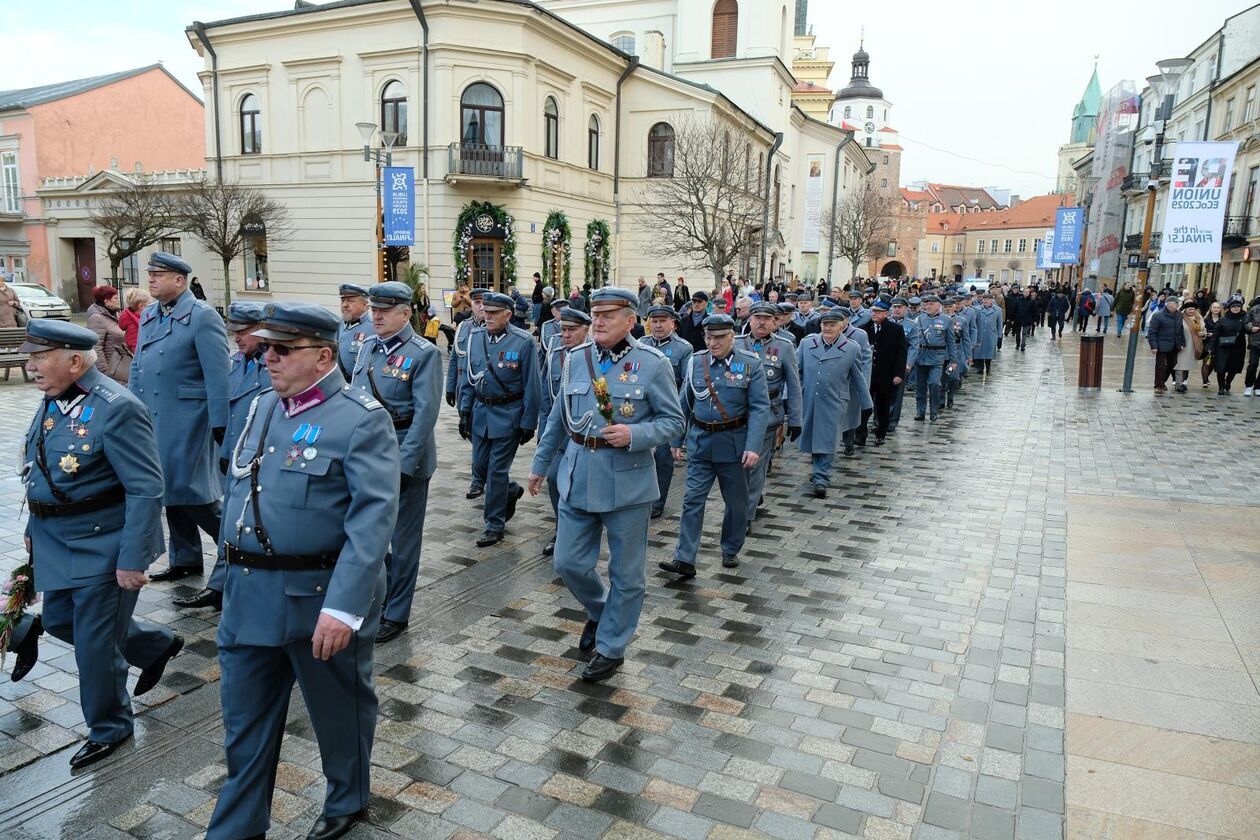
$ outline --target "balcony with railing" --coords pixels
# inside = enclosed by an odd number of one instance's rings
[[[452,143],[448,148],[448,172],[444,180],[452,184],[460,180],[501,182],[513,186],[524,185],[525,179],[523,173],[523,148],[519,146],[508,146],[462,143]]]
[[[1145,191],[1151,174],[1147,172],[1131,172],[1125,176],[1120,187],[1122,192],[1135,194]]]
[[[1248,216],[1231,216],[1225,218],[1222,236],[1222,248],[1231,248],[1240,247],[1246,244],[1248,239],[1256,229],[1255,220]]]
[[[1137,252],[1141,250],[1142,240],[1142,235],[1140,232],[1126,235],[1123,242],[1125,251]],[[1161,244],[1162,236],[1161,232],[1152,232],[1150,248],[1151,252],[1155,252],[1159,250]]]

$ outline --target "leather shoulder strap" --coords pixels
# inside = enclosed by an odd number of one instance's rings
[[[707,389],[715,409],[716,409],[724,422],[729,422],[730,418],[722,403],[719,398],[711,377],[709,354],[705,353],[702,358],[703,366],[703,373]]]

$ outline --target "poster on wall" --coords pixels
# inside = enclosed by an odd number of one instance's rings
[[[810,155],[807,159],[807,176],[805,188],[805,209],[802,251],[808,253],[818,253],[820,249],[820,232],[822,224],[823,175],[825,155]]]
[[[415,198],[415,184],[414,169],[410,167],[386,167],[383,171],[383,195],[384,237],[386,246],[411,246],[415,244],[415,220],[414,216]]]
[[[1078,265],[1080,261],[1079,255],[1084,225],[1084,207],[1063,207],[1056,211],[1054,234],[1054,246],[1051,251],[1052,259],[1062,265]]]
[[[1179,142],[1174,146],[1172,171],[1159,258],[1162,264],[1189,263],[1220,263],[1222,255],[1221,237],[1232,168],[1238,144],[1233,141],[1223,142]]]
[[[1045,230],[1043,237],[1043,243],[1037,257],[1037,268],[1041,270],[1049,270],[1059,268],[1060,264],[1056,262],[1051,258],[1054,250],[1055,232],[1053,228]]]

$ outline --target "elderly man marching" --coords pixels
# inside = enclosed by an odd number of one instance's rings
[[[388,579],[386,600],[376,641],[380,644],[394,639],[407,627],[419,570],[430,480],[437,465],[435,429],[441,399],[442,371],[440,355],[435,345],[416,334],[410,324],[412,295],[409,287],[399,281],[374,285],[370,291],[371,320],[374,336],[365,340],[353,368],[352,386],[366,392],[385,407],[391,418],[400,450],[399,496],[397,520],[386,560]]]
[[[367,288],[356,284],[344,283],[339,286],[340,309],[342,322],[338,329],[339,365],[344,376],[349,380],[352,376],[356,360],[363,345],[373,334]]]
[[[811,457],[811,479],[815,498],[826,498],[837,442],[837,434],[842,428],[842,419],[848,414],[849,404],[859,390],[869,392],[858,343],[842,334],[847,323],[847,308],[836,307],[824,311],[820,317],[820,334],[806,336],[798,349],[803,398],[803,414],[802,433],[798,442],[801,451]]]
[[[488,547],[502,541],[506,524],[514,515],[517,502],[525,490],[510,478],[510,470],[518,448],[532,438],[538,423],[540,388],[538,372],[538,349],[529,333],[509,323],[513,308],[511,297],[503,294],[488,292],[483,295],[481,304],[486,320],[484,329],[477,329],[470,334],[467,353],[466,387],[460,389],[460,435],[472,441],[474,464],[485,465],[486,490],[483,508],[485,529],[476,542],[478,547]]]
[[[529,475],[530,494],[537,494],[562,441],[566,442],[557,475],[560,494],[555,569],[589,616],[579,640],[579,649],[595,652],[581,676],[586,681],[606,680],[619,668],[639,620],[646,588],[645,569],[650,508],[659,496],[651,450],[681,434],[684,424],[670,363],[659,351],[644,346],[629,335],[636,321],[637,294],[629,290],[605,287],[591,294],[592,340],[566,353],[562,373],[562,395],[554,402]],[[609,542],[609,586],[605,586],[596,570],[603,533]]]
[[[183,640],[168,630],[132,619],[139,591],[146,583],[146,567],[163,552],[160,513],[164,488],[153,427],[143,403],[95,368],[95,332],[64,322],[31,319],[20,352],[31,354],[26,367],[45,396],[24,441],[22,477],[31,514],[24,534],[34,570],[34,588],[45,596],[42,618],[23,619],[18,626],[19,669],[12,677],[19,680],[34,663],[35,641],[42,630],[73,646],[79,679],[79,698],[90,739],[70,759],[71,768],[82,768],[109,755],[133,735],[133,715],[125,685],[130,663],[145,667],[134,693],[141,695],[156,684],[168,661],[182,648]]]
[[[156,300],[143,311],[128,387],[149,409],[158,446],[165,486],[164,503],[169,533],[168,568],[151,576],[151,580],[176,580],[203,572],[202,549],[198,528],[218,540],[223,482],[217,467],[217,447],[224,441],[228,419],[228,363],[227,340],[223,320],[208,304],[196,298],[187,286],[191,267],[179,257],[158,251],[150,256],[147,270],[150,293]]]
[[[723,568],[735,568],[748,531],[748,472],[758,465],[767,427],[773,420],[764,367],[758,355],[735,349],[734,320],[727,315],[711,315],[704,321],[706,351],[694,353],[689,361],[680,396],[684,415],[688,422],[685,440],[687,471],[678,543],[672,560],[660,563],[659,568],[688,580],[696,575],[695,562],[703,529],[706,501],[715,479],[719,484],[725,507],[720,542]],[[680,435],[674,442],[676,459],[683,457],[684,436]]]
[[[550,313],[552,317],[542,323],[539,329],[539,341],[543,354],[551,347],[554,339],[558,338],[563,330],[564,324],[562,317],[564,310],[568,308],[569,304],[565,298],[557,298],[550,303]]]
[[[657,305],[648,310],[649,335],[640,340],[643,345],[659,350],[671,364],[675,379],[676,387],[681,387],[685,366],[694,351],[693,346],[676,332],[681,319],[673,308],[663,305]],[[675,464],[672,448],[666,443],[656,447],[653,453],[660,496],[652,507],[651,518],[655,519],[662,516],[672,482]]]
[[[873,359],[873,354],[868,336],[860,326],[855,326],[851,319],[852,311],[843,305],[834,308],[835,312],[842,316],[841,332],[844,337],[857,345],[859,352],[859,362],[862,368],[863,385],[859,389],[855,386],[851,392],[846,411],[841,420],[842,438],[845,456],[852,456],[855,452],[855,445],[858,438],[857,429],[867,424],[874,407],[874,403],[869,391],[869,383]],[[869,310],[863,310],[868,323],[872,318]]]
[[[452,345],[452,352],[446,372],[445,397],[448,406],[457,407],[460,403],[460,396],[463,389],[468,387],[467,370],[467,358],[470,337],[474,331],[484,325],[483,295],[488,291],[482,288],[474,288],[469,293],[471,308],[471,316],[457,324]],[[471,499],[480,497],[484,492],[486,477],[486,463],[480,463],[473,456],[471,466],[471,479],[466,498]]]
[[[262,319],[263,305],[253,302],[234,302],[229,307],[227,326],[238,351],[232,357],[228,377],[229,410],[227,431],[219,451],[219,470],[226,475],[230,454],[243,429],[252,400],[263,390],[270,387],[270,380],[260,348],[261,340],[254,334]],[[213,607],[216,611],[221,609],[223,581],[226,570],[221,550],[207,586],[192,596],[173,599],[173,605],[183,608]]]
[[[933,293],[922,297],[923,311],[916,318],[920,339],[915,368],[916,421],[923,421],[930,405],[930,417],[934,422],[938,416],[938,406],[942,404],[942,392],[941,379],[943,366],[947,372],[957,365],[959,352],[950,318],[942,313],[940,298]]]
[[[998,342],[1003,334],[1003,316],[1000,308],[995,305],[995,299],[992,293],[986,292],[981,297],[981,303],[976,312],[977,339],[972,355],[977,371],[987,378],[991,370],[991,363],[996,354]]]
[[[802,394],[795,346],[792,340],[774,331],[776,320],[782,317],[779,307],[772,303],[760,302],[750,308],[749,332],[739,337],[735,342],[736,349],[756,355],[760,358],[765,373],[771,409],[773,416],[768,424],[759,452],[759,461],[748,475],[748,522],[750,527],[761,504],[767,473],[776,448],[779,430],[786,424],[786,437],[795,442],[801,434],[801,408]]]
[[[902,328],[907,342],[907,353],[905,370],[902,376],[902,381],[894,394],[890,411],[888,433],[895,433],[900,421],[903,400],[912,374],[916,366],[918,349],[921,337],[916,319],[907,315],[908,300],[904,297],[894,297],[891,302],[892,308],[889,322]]]
[[[543,385],[540,416],[540,424],[544,424],[561,392],[564,357],[568,351],[586,342],[591,319],[589,315],[575,307],[571,308],[566,306],[560,313],[561,323],[559,333],[553,336],[543,358]],[[558,471],[566,439],[561,439],[551,459],[551,465],[546,475],[549,499],[558,525],[559,505]],[[555,547],[555,537],[544,548],[544,555],[553,556]]]
[[[386,590],[384,559],[397,514],[399,450],[386,410],[365,391],[347,386],[338,366],[337,317],[315,305],[268,303],[259,332],[274,387],[255,399],[243,433],[232,450],[222,538],[227,562],[223,611],[217,634],[227,774],[207,831],[208,840],[262,837],[269,829],[270,807],[291,691],[296,679],[300,686],[320,750],[327,789],[323,810],[307,840],[332,840],[347,833],[362,815],[370,794],[369,765],[378,711],[372,676],[374,642]]]

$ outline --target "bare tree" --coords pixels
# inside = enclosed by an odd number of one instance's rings
[[[104,241],[106,254],[110,264],[110,280],[115,289],[119,287],[118,268],[127,258],[178,232],[179,222],[176,202],[169,190],[159,186],[151,176],[141,173],[124,177],[128,183],[100,200],[89,215],[91,225]]]
[[[850,192],[839,201],[833,211],[829,210],[824,214],[823,226],[834,243],[834,252],[851,264],[850,278],[858,277],[859,266],[868,260],[880,256],[895,233],[894,208],[891,200],[866,184],[861,189]]]
[[[180,215],[184,229],[190,232],[212,253],[220,257],[224,279],[224,307],[231,303],[230,264],[243,255],[251,237],[264,235],[269,249],[288,240],[291,234],[287,208],[256,188],[233,182],[217,182],[203,177],[181,195]]]
[[[672,175],[648,178],[635,206],[642,212],[656,256],[712,272],[716,285],[759,233],[764,203],[756,176],[750,169],[750,156],[744,152],[753,132],[709,118],[684,120],[674,127],[672,154],[660,147],[661,160],[649,160],[649,167]]]

